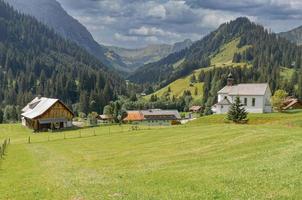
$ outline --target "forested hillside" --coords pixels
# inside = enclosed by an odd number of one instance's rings
[[[74,110],[86,113],[92,111],[101,111],[106,104],[120,94],[125,92],[125,82],[117,75],[109,70],[95,58],[74,43],[67,41],[33,18],[16,12],[7,4],[0,0],[0,106],[4,109],[20,110],[15,105],[23,106],[36,95],[44,95],[50,97],[60,98],[69,105],[73,105]]]
[[[67,13],[63,8],[58,1],[54,0],[4,0],[7,2],[20,12],[30,15],[34,17],[51,28],[57,33],[64,38],[72,41],[76,43],[94,56],[107,66],[112,67],[122,72],[128,72],[129,70],[126,64],[122,61],[121,57],[116,54],[108,49],[104,46],[97,43],[92,36],[88,30],[79,22]]]
[[[210,107],[216,103],[217,99],[217,91],[221,89],[226,83],[227,75],[232,72],[237,83],[252,82],[268,82],[273,92],[277,89],[285,89],[289,94],[302,99],[302,78],[301,74],[302,64],[302,54],[301,47],[273,33],[269,32],[262,27],[251,22],[246,18],[239,18],[223,25],[221,25],[218,29],[199,41],[195,43],[188,49],[178,53],[172,54],[158,62],[149,64],[139,69],[130,78],[133,82],[153,84],[154,88],[161,89],[149,95],[152,100],[157,99],[172,99],[189,93],[193,98],[195,93],[195,98],[202,100],[201,104],[206,107],[205,114],[211,113]],[[202,86],[202,92],[200,92],[200,83]],[[174,85],[178,85],[177,89]]]
[[[238,18],[238,19],[222,25],[215,31],[206,36],[201,40],[194,43],[190,48],[179,53],[172,54],[158,62],[149,64],[137,70],[130,78],[133,81],[139,83],[145,83],[147,82],[164,86],[173,81],[189,74],[193,71],[200,68],[210,67],[212,65],[211,60],[214,56],[218,54],[222,46],[238,38],[239,40],[237,46],[238,48],[247,47],[245,51],[238,54],[234,54],[234,63],[239,62],[244,62],[248,65],[252,65],[256,72],[260,75],[257,81],[268,81],[272,84],[273,90],[278,84],[278,72],[280,67],[295,68],[301,68],[301,49],[295,45],[284,39],[279,37],[275,34],[270,33],[261,26],[251,22],[246,18]]]

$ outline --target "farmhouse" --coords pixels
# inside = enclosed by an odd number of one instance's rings
[[[72,121],[74,114],[63,102],[58,99],[55,99],[43,97],[37,97],[31,101],[27,106],[22,109],[22,115],[21,113],[22,120],[22,124],[27,127],[35,130],[36,131],[52,129],[58,129],[70,127],[72,126]]]
[[[192,106],[189,110],[190,112],[197,113],[202,111],[202,106]]]
[[[149,109],[151,110],[147,110],[129,111],[127,112],[127,116],[124,120],[124,122],[135,124],[150,125],[170,125],[177,124],[178,122],[181,118],[179,112],[176,110],[169,110],[153,109]]]
[[[249,113],[268,113],[272,112],[272,107],[270,102],[271,96],[271,91],[267,83],[243,84],[233,85],[234,80],[231,73],[228,77],[227,85],[218,92],[218,103],[213,106],[212,109],[213,112],[219,114],[223,114],[228,112],[230,106],[234,101],[238,96],[241,102]]]
[[[285,110],[300,109],[302,109],[302,102],[298,99],[293,97],[289,97],[282,103],[284,104],[282,109]]]
[[[114,120],[112,115],[108,115],[104,114],[103,115],[99,115],[97,119],[102,123],[112,123],[113,121]]]

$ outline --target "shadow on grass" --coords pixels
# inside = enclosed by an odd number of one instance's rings
[[[302,113],[302,109],[296,109],[294,110],[290,110],[284,111],[281,113],[288,114],[293,114]]]

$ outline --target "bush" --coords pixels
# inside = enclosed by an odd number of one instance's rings
[[[87,118],[89,125],[93,126],[97,125],[97,120],[98,114],[95,112],[90,113],[88,116],[88,120]]]
[[[271,99],[273,107],[276,111],[281,112],[283,111],[284,102],[288,95],[288,93],[286,91],[282,90],[277,90],[274,94]]]

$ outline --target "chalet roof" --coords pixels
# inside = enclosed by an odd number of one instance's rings
[[[29,104],[22,109],[23,114],[22,112],[21,116],[22,116],[29,119],[33,119],[43,114],[56,103],[60,101],[72,114],[72,111],[68,108],[58,99],[49,98],[43,97],[36,97],[36,98],[32,100]]]
[[[139,111],[127,111],[127,117],[123,120],[126,121],[140,121],[144,120],[144,118],[143,114]]]
[[[181,117],[178,111],[176,110],[167,110],[155,109],[152,109],[148,110],[142,110],[141,112],[144,116],[146,118],[149,116],[174,116],[175,119],[181,119]]]
[[[219,91],[218,94],[227,94],[232,96],[239,95],[264,95],[268,87],[270,86],[266,83],[252,83],[250,84],[241,84],[230,86],[226,86]]]
[[[302,106],[302,102],[295,98],[290,97],[288,98],[284,101],[284,105],[283,109],[286,110],[294,106]]]
[[[219,103],[218,101],[217,105],[229,105],[232,103],[226,98],[222,99]]]
[[[176,120],[181,119],[179,112],[176,110],[167,110],[155,109],[151,109],[149,110],[141,110],[131,111],[127,111],[127,117],[123,120],[126,121],[134,121],[151,120]]]
[[[104,115],[99,115],[99,118],[105,120],[109,120],[113,119],[113,116],[111,115],[102,114]]]
[[[193,111],[199,111],[201,108],[202,110],[202,106],[193,106],[188,110]]]

